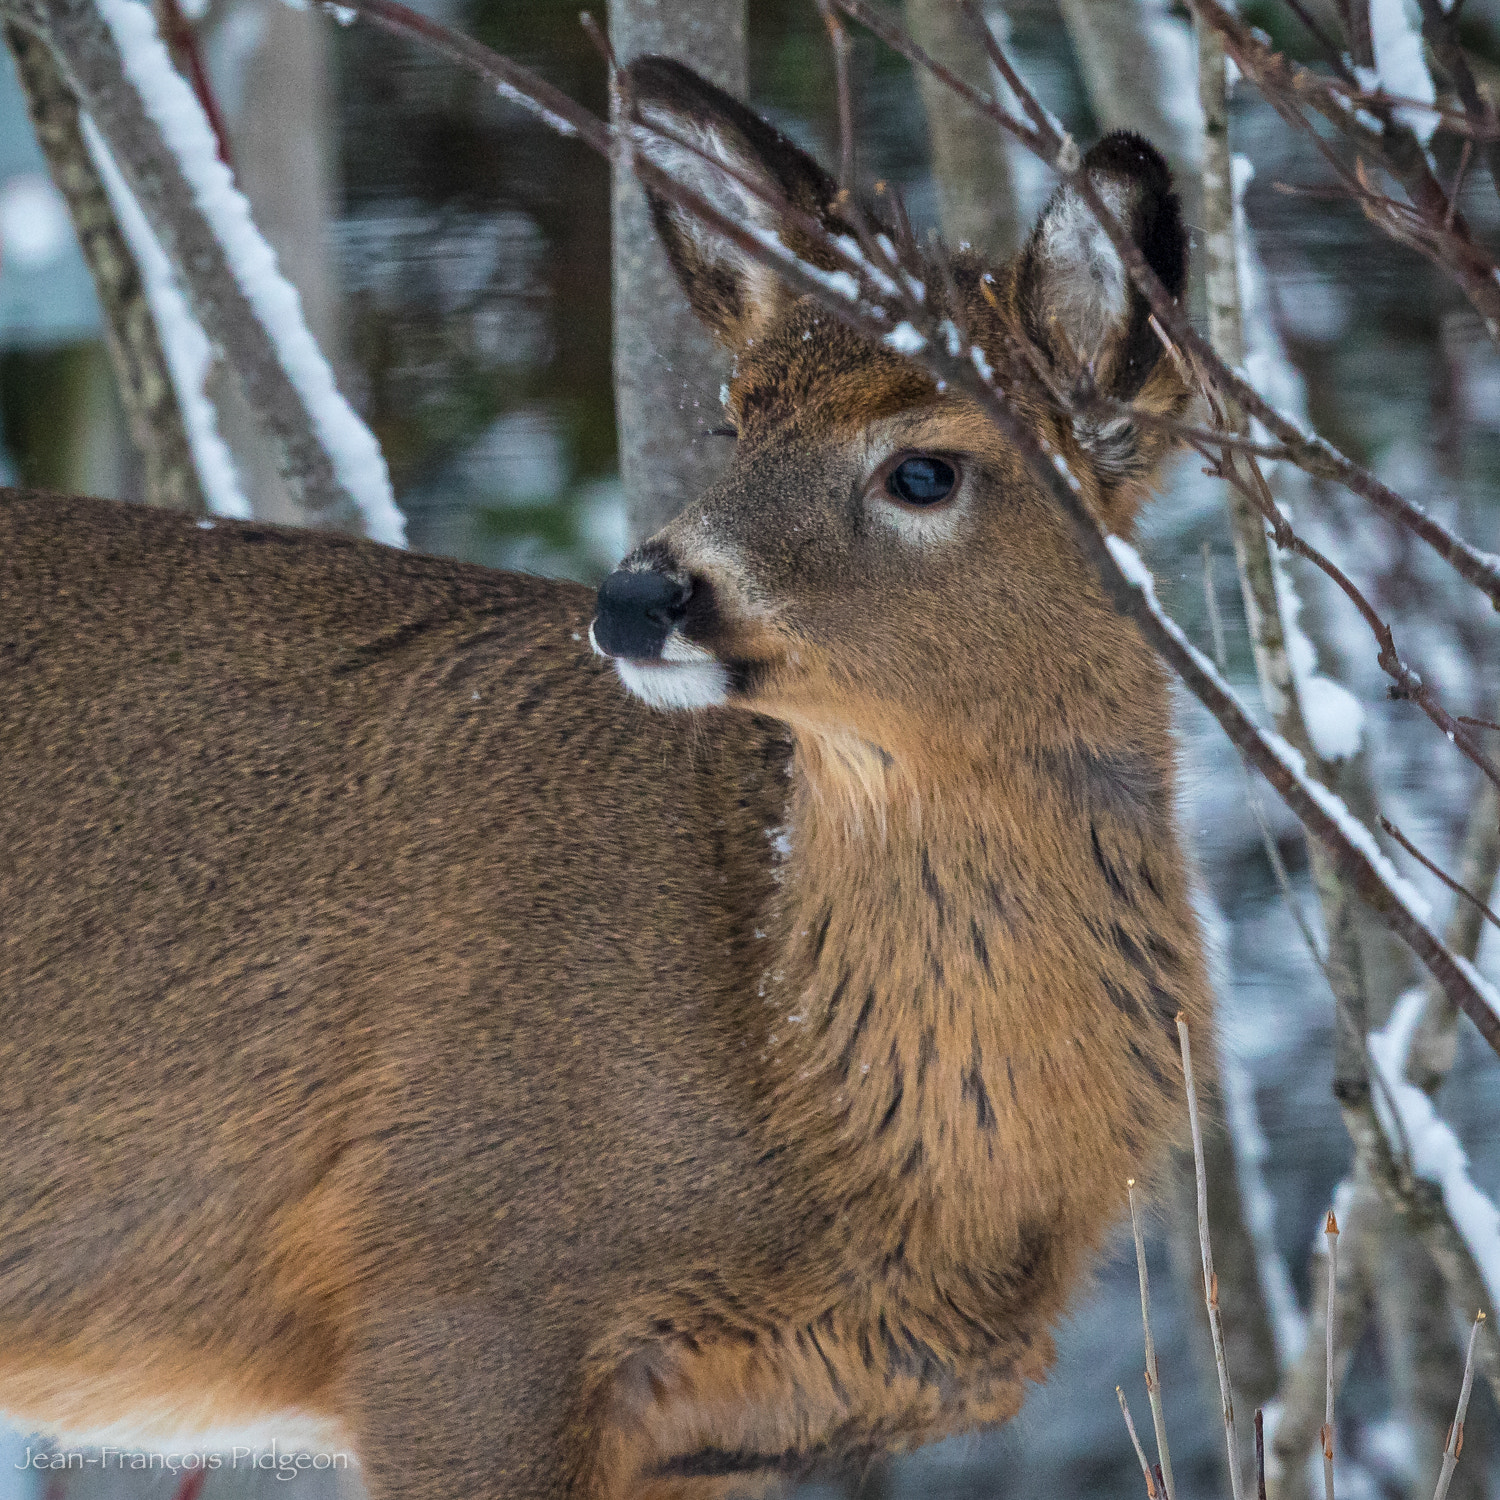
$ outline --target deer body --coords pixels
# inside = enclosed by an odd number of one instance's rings
[[[1206,989],[1173,820],[1170,720],[1161,668],[1087,577],[1066,532],[992,429],[890,351],[874,350],[747,276],[658,208],[658,221],[694,304],[741,353],[731,403],[742,450],[727,482],[631,558],[600,594],[324,537],[11,492],[0,501],[0,1407],[27,1426],[154,1439],[296,1419],[348,1437],[376,1497],[728,1496],[1010,1416],[1051,1359],[1047,1332],[1124,1195],[1177,1125],[1176,1012],[1206,1018]],[[637,64],[642,115],[669,114],[819,206],[816,167],[684,69]],[[1064,203],[1004,278],[961,263],[971,319],[1060,351],[1051,323],[1044,283],[1065,268]],[[1123,525],[1156,455],[1119,470],[1040,404],[1034,414]],[[1095,367],[1130,369],[1105,320]]]

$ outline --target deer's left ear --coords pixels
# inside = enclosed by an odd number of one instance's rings
[[[1097,390],[1121,400],[1136,400],[1160,365],[1165,351],[1150,323],[1150,309],[1143,294],[1134,286],[1115,248],[1080,195],[1065,185],[1054,194],[1018,258],[1014,300],[1029,339],[1040,348],[1065,387],[1090,377]],[[1188,242],[1166,160],[1149,142],[1131,132],[1116,132],[1104,138],[1085,155],[1084,164],[1105,202],[1126,225],[1154,271],[1175,298],[1186,285]],[[1086,447],[1094,436],[1109,449],[1096,455],[1107,468],[1133,469],[1137,458],[1124,423],[1105,423],[1098,434],[1079,432]]]
[[[645,128],[636,134],[636,149],[672,177],[701,196],[733,222],[759,236],[776,236],[791,251],[823,268],[833,268],[826,255],[776,204],[782,202],[830,226],[837,186],[819,165],[754,112],[679,62],[650,55],[635,60],[625,72],[634,120]],[[790,295],[773,271],[747,256],[734,241],[647,188],[653,218],[675,272],[694,310],[723,344],[736,349],[766,330]]]

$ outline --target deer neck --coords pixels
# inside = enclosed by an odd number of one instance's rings
[[[1139,1174],[1175,1119],[1180,1093],[1171,1028],[1179,1008],[1196,1015],[1203,987],[1171,824],[1167,755],[1078,748],[1016,752],[944,777],[911,777],[891,755],[799,739],[779,877],[777,953],[764,978],[775,1132],[821,1147],[819,1170],[847,1213],[861,1219],[860,1243],[886,1267],[1015,1252],[1045,1226],[1085,1249],[1112,1217],[1128,1176]]]

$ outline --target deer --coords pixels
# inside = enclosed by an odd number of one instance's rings
[[[694,1500],[755,1494],[1011,1417],[1054,1358],[1051,1332],[1123,1207],[1128,1177],[1149,1178],[1184,1117],[1175,1018],[1207,1035],[1212,1003],[1174,802],[1177,772],[1166,670],[1106,597],[1045,490],[972,400],[793,293],[732,241],[657,195],[651,214],[690,306],[736,359],[724,406],[735,448],[726,476],[591,590],[327,535],[12,489],[0,502],[0,1405],[14,1424],[70,1441],[203,1448],[248,1440],[348,1447],[374,1500]],[[1175,413],[1189,398],[1113,248],[1066,185],[1008,265],[959,251],[926,284],[971,329],[1024,420],[1066,460],[1100,522],[1126,537],[1171,445],[1161,422],[1084,420],[1066,394],[1084,385],[1144,412]],[[644,57],[628,69],[628,99],[665,171],[814,264],[831,264],[809,221],[843,233],[851,210],[826,172],[758,115],[677,62]],[[1166,164],[1143,139],[1110,134],[1083,161],[1173,295],[1184,288],[1187,242]]]

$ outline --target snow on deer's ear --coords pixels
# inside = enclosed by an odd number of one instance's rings
[[[1164,362],[1164,347],[1151,325],[1149,304],[1131,280],[1116,249],[1080,195],[1064,184],[1048,203],[1019,258],[1015,300],[1028,334],[1066,386],[1092,381],[1097,390],[1121,400],[1160,398],[1169,403],[1178,394],[1171,369],[1152,379]],[[1131,132],[1115,132],[1102,139],[1084,156],[1084,164],[1107,205],[1128,228],[1154,271],[1174,297],[1180,297],[1186,283],[1188,243],[1168,165],[1154,146]],[[1146,459],[1135,424],[1120,419],[1079,429],[1078,437],[1104,467],[1126,477]]]
[[[805,213],[826,221],[838,189],[817,164],[753,111],[685,66],[665,57],[647,56],[635,60],[626,71],[628,94],[638,126],[637,149],[657,166],[707,200],[734,222],[779,237],[787,248],[821,266],[831,268],[827,257],[745,182],[755,183]],[[724,344],[736,349],[765,330],[790,296],[774,273],[746,256],[734,243],[671,202],[647,191],[653,219],[675,272],[696,314]],[[719,171],[712,163],[723,162],[731,171]]]

